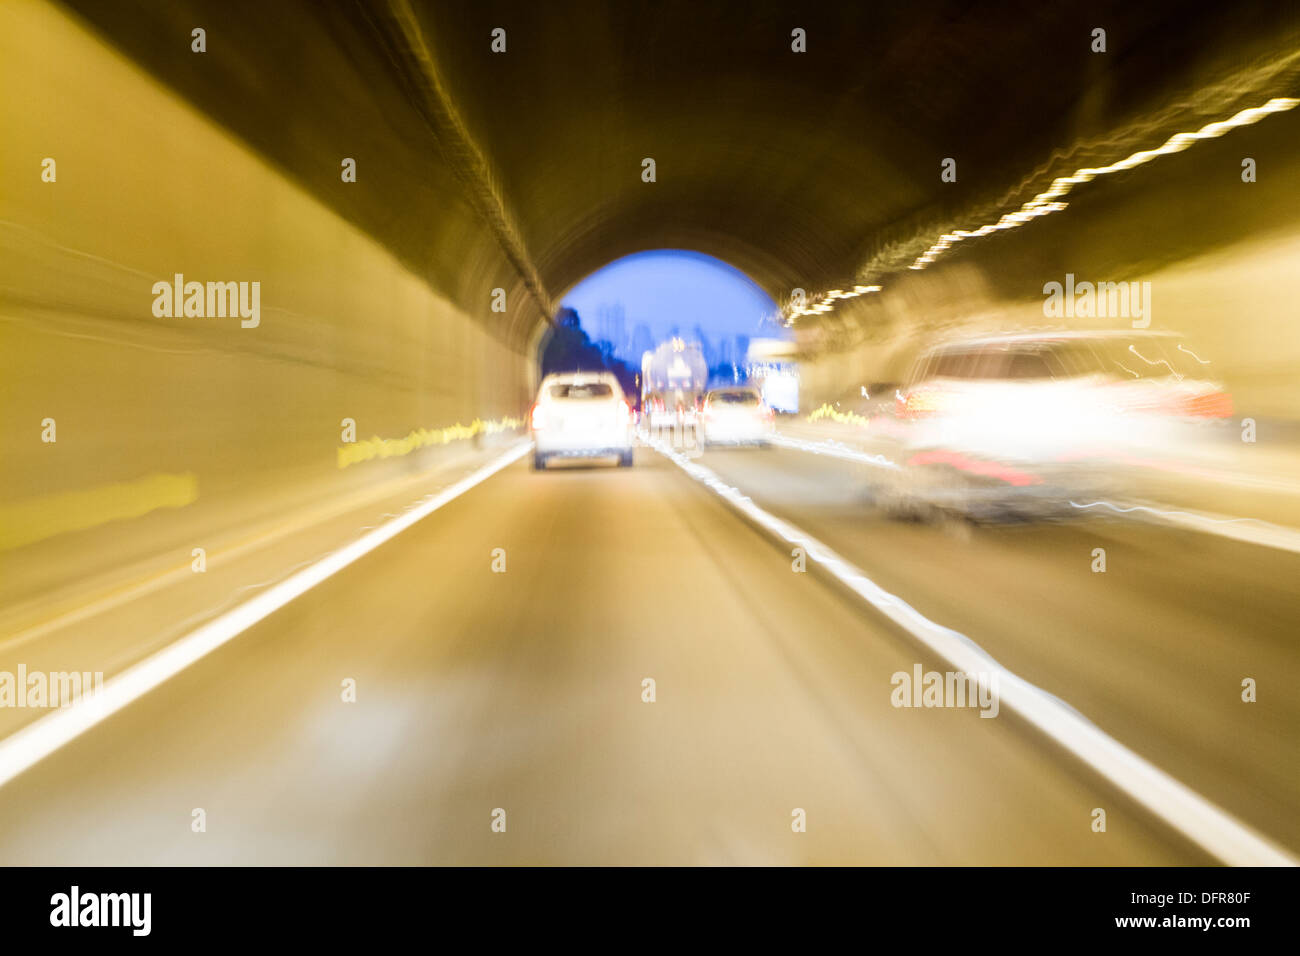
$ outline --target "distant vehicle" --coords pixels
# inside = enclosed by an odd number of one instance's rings
[[[645,427],[653,431],[673,428],[677,423],[678,419],[675,407],[670,405],[664,396],[658,392],[644,396],[642,403],[642,421]]]
[[[695,429],[697,422],[697,398],[694,391],[686,389],[674,389],[652,393],[643,400],[644,420],[647,428],[652,432],[668,429]]]
[[[680,390],[695,394],[702,393],[709,373],[700,343],[686,341],[681,338],[674,338],[660,344],[656,349],[644,353],[642,357],[642,389],[644,393]]]
[[[700,345],[675,337],[661,344],[654,350],[643,353],[641,385],[643,407],[653,399],[659,408],[657,423],[646,420],[651,429],[670,427],[695,428],[695,419],[708,377],[707,365]]]
[[[534,468],[543,469],[552,457],[581,458],[600,458],[617,456],[620,466],[627,467],[633,464],[634,427],[632,410],[615,376],[608,372],[578,372],[549,375],[542,381],[537,399],[530,412],[530,430],[534,443]]]
[[[702,436],[705,444],[746,443],[768,446],[775,431],[773,409],[765,404],[759,391],[749,387],[733,387],[713,390],[706,395],[701,414]]]
[[[1039,332],[993,335],[945,343],[923,353],[913,367],[907,386],[896,394],[896,414],[900,422],[908,494],[951,493],[954,500],[970,503],[973,489],[986,498],[1061,503],[1071,492],[1106,491],[1122,467],[1147,465],[1156,460],[1176,461],[1202,436],[1194,425],[1225,420],[1232,414],[1232,399],[1208,372],[1209,362],[1186,347],[1176,333],[1123,330]]]

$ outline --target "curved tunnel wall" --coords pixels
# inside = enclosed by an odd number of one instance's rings
[[[204,15],[228,52],[197,67],[184,41],[195,14],[183,4],[156,7],[110,31],[122,54],[77,18],[55,7],[21,0],[0,6],[6,189],[0,196],[0,271],[6,428],[0,501],[19,501],[158,474],[196,475],[195,509],[230,495],[269,502],[350,487],[401,469],[410,457],[338,469],[341,420],[355,419],[359,439],[521,414],[531,395],[539,311],[489,231],[477,221],[431,137],[347,8],[286,3],[286,23],[267,31],[245,7],[217,5]],[[690,124],[660,115],[654,137],[630,129],[657,88],[651,84],[593,108],[591,126],[548,137],[547,115],[499,109],[545,77],[552,107],[580,101],[586,73],[543,70],[562,41],[540,27],[529,45],[515,28],[511,58],[498,68],[484,44],[455,44],[460,31],[435,30],[473,133],[498,164],[539,273],[553,292],[624,254],[655,247],[694,248],[735,264],[780,302],[791,288],[847,283],[874,226],[925,199],[936,148],[923,137],[906,140],[906,178],[877,163],[860,121],[830,125],[812,77],[792,104],[808,130],[835,127],[833,141],[792,135],[771,143],[777,117],[760,112],[746,141],[707,129],[710,116],[746,117],[758,108],[746,86],[719,82]],[[1297,158],[1287,147],[1298,111],[1132,174],[1129,191],[1103,186],[1062,214],[975,246],[924,272],[892,277],[883,296],[859,300],[825,327],[841,337],[810,336],[804,370],[805,408],[864,378],[894,377],[927,338],[944,330],[1041,323],[1041,285],[1068,272],[1100,278],[1153,280],[1157,326],[1177,328],[1214,355],[1243,406],[1282,416],[1296,408],[1294,316]],[[155,318],[151,286],[178,273],[199,281],[260,282],[261,323],[245,330],[234,319]],[[635,48],[635,77],[690,58],[661,36]],[[1211,241],[1200,235],[1226,208],[1242,221]],[[1259,157],[1261,181],[1246,187],[1238,178],[1241,155]],[[359,183],[340,183],[339,157],[360,153]],[[661,159],[657,184],[640,181],[639,158],[651,152]],[[597,72],[618,79],[621,60],[607,48]],[[987,133],[974,155],[989,157],[1006,144]],[[508,312],[490,313],[490,291],[507,289]],[[113,20],[119,10],[85,3],[81,15]],[[57,182],[42,182],[39,160],[56,159]],[[46,417],[58,422],[58,443],[39,441]],[[948,128],[955,107],[926,118],[927,127]],[[772,23],[757,22],[748,46],[764,43]],[[863,210],[848,200],[866,191],[881,202]],[[267,76],[274,76],[273,96],[251,99]],[[798,175],[781,178],[787,155],[800,159]],[[754,65],[738,42],[731,67]],[[985,164],[1000,184],[1010,167]],[[785,60],[769,82],[786,87]]]
[[[401,438],[413,430],[518,416],[527,396],[528,361],[461,306],[436,292],[390,253],[54,7],[19,2],[0,6],[0,125],[6,132],[4,191],[0,199],[0,368],[5,421],[0,501],[7,502],[4,556],[19,546],[53,546],[32,538],[29,518],[89,490],[126,483],[124,503],[150,504],[148,476],[181,476],[159,500],[197,513],[220,502],[250,509],[332,493],[402,471],[416,455],[339,467],[343,418],[355,419],[358,440]],[[153,285],[179,273],[187,280],[260,283],[260,324],[245,329],[239,317],[156,317]],[[116,534],[112,525],[58,540],[115,561],[125,556],[84,536]],[[42,181],[42,158],[53,158],[55,182]],[[44,420],[54,419],[56,442],[42,441]],[[65,516],[67,522],[95,525],[96,515]]]

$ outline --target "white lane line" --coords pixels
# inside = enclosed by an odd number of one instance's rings
[[[1082,503],[1071,501],[1070,505],[1080,510],[1105,509],[1117,514],[1132,515],[1157,523],[1227,538],[1266,547],[1300,553],[1300,531],[1253,518],[1235,518],[1207,513],[1182,510],[1168,510],[1152,505],[1111,503],[1106,501],[1097,501]]]
[[[0,787],[5,785],[27,769],[278,610],[525,455],[533,443],[524,441],[464,478],[423,500],[420,504],[289,577],[258,596],[195,629],[158,652],[106,681],[100,691],[68,708],[55,710],[0,741]]]
[[[772,443],[779,446],[856,462],[896,471],[902,466],[880,454],[870,454],[831,439],[815,442],[779,434],[771,437]]]
[[[770,534],[800,548],[824,569],[957,670],[968,674],[995,673],[999,679],[1000,705],[1013,710],[1159,818],[1224,863],[1243,866],[1297,865],[1296,858],[1114,739],[1066,703],[1009,671],[969,637],[929,620],[902,599],[876,585],[863,572],[817,539],[761,508],[736,488],[726,484],[712,471],[684,457],[658,441],[648,444]]]

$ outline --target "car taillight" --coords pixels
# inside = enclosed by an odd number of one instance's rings
[[[951,396],[944,392],[934,389],[916,389],[907,393],[899,403],[898,409],[900,417],[908,419],[915,419],[935,414],[944,410],[950,403]]]
[[[544,418],[543,411],[540,405],[533,405],[530,416],[531,426],[533,430],[539,430],[543,428],[544,422]]]

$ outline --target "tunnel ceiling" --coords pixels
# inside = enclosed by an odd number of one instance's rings
[[[377,0],[368,3],[252,2],[103,3],[73,0],[67,5],[134,59],[394,252],[434,286],[481,315],[487,287],[502,283],[501,234],[477,199],[463,144],[449,141],[447,115],[430,117],[429,87],[401,21],[409,9],[468,142],[487,161],[486,177],[510,218],[520,250],[549,304],[581,278],[617,257],[651,247],[689,247],[724,259],[749,273],[779,302],[792,286],[823,288],[848,280],[885,235],[921,212],[957,211],[991,189],[1005,188],[1059,146],[1135,116],[1226,54],[1239,54],[1289,15],[1287,6],[1201,8],[1193,18],[1181,3],[1057,5],[1031,0],[990,11],[974,3],[809,4],[668,2],[468,2]],[[357,187],[339,189],[341,156],[358,158]],[[200,24],[208,31],[209,52],[201,59],[189,51],[189,32]],[[1097,25],[1107,29],[1108,54],[1090,53],[1090,33]],[[957,159],[958,182],[940,182],[940,161]],[[806,30],[807,53],[791,51],[791,30]],[[507,30],[505,54],[489,49],[495,27]],[[655,159],[657,182],[641,181],[644,158]],[[535,308],[514,330],[523,336],[543,311]]]

